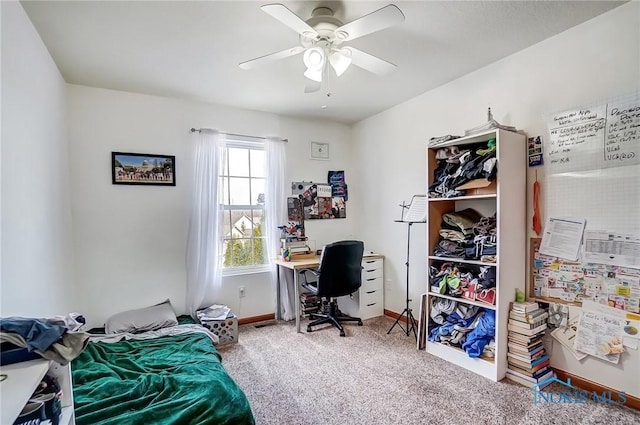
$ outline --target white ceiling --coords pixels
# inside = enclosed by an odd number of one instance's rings
[[[344,123],[353,123],[457,78],[581,23],[620,5],[621,1],[282,1],[289,9],[305,20],[309,18],[313,9],[321,5],[331,7],[339,19],[347,23],[391,3],[399,6],[406,18],[402,24],[345,43],[396,64],[398,68],[392,74],[380,77],[352,65],[339,79],[333,73],[329,80],[331,96],[327,98],[326,91],[305,95],[304,67],[301,54],[251,70],[240,70],[238,64],[243,61],[298,45],[298,34],[261,10],[260,6],[271,1],[258,1],[21,1],[24,7],[65,79],[68,83],[156,95],[198,100],[285,115],[325,118]]]

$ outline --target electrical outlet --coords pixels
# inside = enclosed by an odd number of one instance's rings
[[[245,295],[245,288],[244,286],[240,286],[239,289],[239,296],[240,298],[245,297],[246,293]]]

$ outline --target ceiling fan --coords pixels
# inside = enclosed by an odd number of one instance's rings
[[[338,77],[352,64],[378,75],[384,75],[394,70],[397,66],[389,62],[353,47],[341,45],[344,43],[403,22],[405,18],[401,10],[393,4],[388,5],[346,24],[341,22],[329,7],[318,7],[313,10],[310,18],[305,21],[282,4],[269,4],[261,6],[261,9],[300,35],[300,45],[239,63],[240,68],[247,70],[270,62],[303,53],[303,61],[306,67],[304,75],[309,80],[305,89],[306,94],[320,90],[323,80],[327,80],[329,64]]]

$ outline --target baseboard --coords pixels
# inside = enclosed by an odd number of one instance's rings
[[[270,313],[272,314],[268,314],[257,316],[242,318],[238,320],[238,324],[241,325],[250,324],[264,321],[273,320],[275,319],[275,313]],[[399,314],[389,310],[385,309],[383,314],[392,318],[396,320],[399,316]],[[404,323],[407,322],[405,314],[400,320]]]
[[[384,315],[392,318],[398,320],[396,319],[400,318],[400,321],[406,324],[407,323],[407,319],[406,315],[399,316],[401,315],[397,313],[386,309],[384,309],[383,313]]]
[[[239,325],[242,325],[254,323],[271,320],[275,320],[275,313],[270,313],[272,314],[268,314],[257,316],[248,317],[239,319],[238,322]]]
[[[605,391],[610,391],[613,399],[619,401],[617,394],[617,390],[586,379],[562,370],[554,368],[555,371],[558,378],[566,382],[568,378],[571,379],[571,384],[590,392],[594,391],[600,394]],[[640,398],[625,394],[626,399],[625,406],[636,410],[640,410]]]
[[[241,325],[250,324],[265,321],[271,320],[275,320],[275,313],[270,313],[272,314],[268,314],[257,316],[242,318],[238,320],[238,324]],[[398,319],[399,314],[389,310],[384,309],[383,315],[390,317],[394,319]],[[401,322],[406,323],[406,315],[403,315],[400,320]]]

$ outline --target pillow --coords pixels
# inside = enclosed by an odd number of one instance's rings
[[[166,327],[178,325],[177,317],[171,305],[170,300],[168,300],[156,305],[144,308],[125,311],[112,316],[105,322],[105,333],[110,334],[127,332],[132,333],[138,333],[160,329]]]

